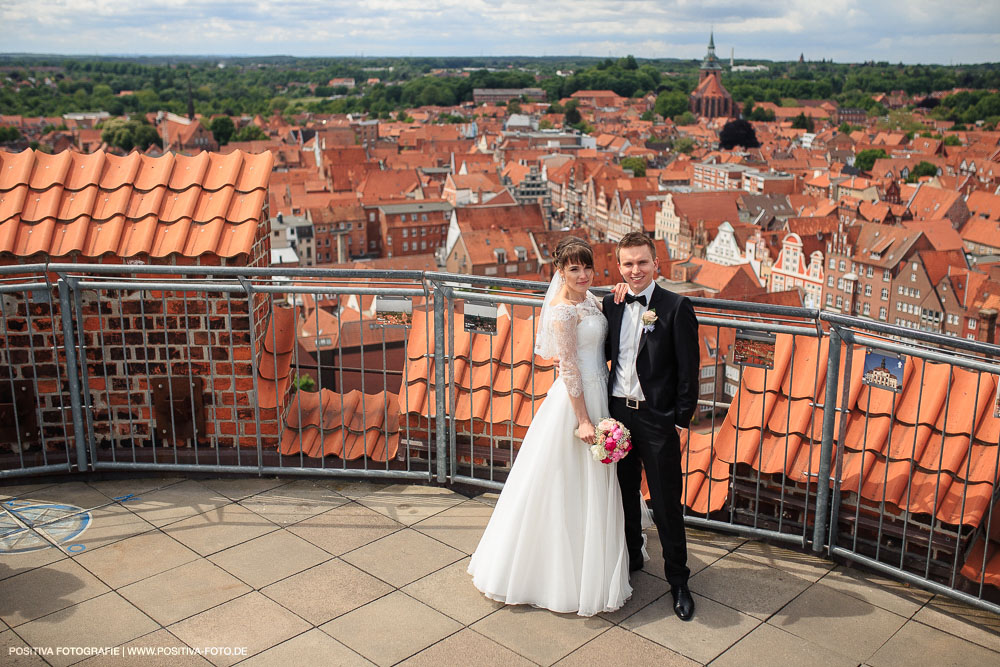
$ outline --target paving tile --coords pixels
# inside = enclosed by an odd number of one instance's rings
[[[164,489],[186,481],[183,477],[164,476],[166,477],[132,478],[111,479],[87,482],[89,486],[97,490],[110,499],[121,498],[129,496],[141,497],[142,494],[147,494],[158,489]]]
[[[110,589],[80,565],[68,558],[43,567],[26,572],[0,582],[0,618],[10,626],[14,627],[105,593]]]
[[[600,617],[582,617],[570,614],[558,614],[542,609],[520,605],[516,606],[505,606],[471,626],[473,630],[514,651],[524,657],[541,665],[551,665],[568,655],[613,625]]]
[[[62,482],[58,484],[48,486],[28,493],[21,494],[19,500],[29,500],[41,502],[73,505],[82,509],[89,509],[112,502],[104,495],[83,482]]]
[[[370,667],[372,663],[317,628],[314,628],[252,657],[241,663],[241,667],[268,667],[288,665],[335,665],[339,667]]]
[[[15,498],[22,498],[27,497],[36,492],[54,485],[49,483],[41,483],[39,484],[20,484],[0,485],[0,501]]]
[[[394,533],[343,555],[342,559],[398,588],[463,558],[463,553],[411,529],[405,529]]]
[[[5,667],[46,667],[47,663],[40,657],[33,653],[23,653],[30,648],[20,637],[10,630],[0,632],[0,654],[3,658],[2,662]]]
[[[399,664],[402,667],[440,667],[444,665],[461,665],[465,667],[531,667],[535,664],[512,651],[470,629],[466,628],[432,645],[426,649]]]
[[[377,512],[353,503],[348,503],[288,527],[289,531],[325,550],[333,555],[341,555],[401,529],[402,525]]]
[[[153,526],[124,507],[117,505],[106,507],[91,511],[90,516],[90,521],[85,531],[73,539],[74,548],[79,548],[75,545],[82,545],[87,551],[120,541],[153,530]]]
[[[241,500],[239,504],[280,525],[292,525],[320,514],[349,502],[349,499],[333,491],[328,487],[311,480],[299,480]]]
[[[68,555],[60,549],[50,546],[39,549],[17,553],[6,553],[0,554],[0,581],[13,577],[60,560],[67,559]]]
[[[326,479],[318,480],[316,482],[352,500],[356,500],[380,491],[394,484],[391,482],[380,481],[350,480],[341,478]]]
[[[461,629],[462,625],[401,592],[397,591],[332,620],[320,627],[323,631],[378,665],[392,665],[422,650]]]
[[[162,625],[168,625],[244,594],[251,590],[248,586],[212,563],[199,559],[119,589],[119,593]]]
[[[162,527],[180,520],[203,513],[230,503],[228,498],[194,481],[186,481],[158,490],[144,493],[138,498],[124,503],[126,507],[155,526]]]
[[[777,568],[769,567],[757,561],[746,559],[734,552],[693,576],[690,581],[690,587],[701,595],[762,620],[766,619],[811,585],[811,581],[799,577]]]
[[[729,554],[729,550],[723,546],[715,546],[699,542],[688,541],[688,560],[687,564],[692,576]],[[656,528],[650,528],[643,532],[646,537],[646,549],[650,559],[645,562],[643,571],[654,576],[665,580],[664,563],[662,555],[662,549]]]
[[[733,551],[750,540],[740,536],[727,533],[704,530],[688,526],[686,529],[686,537],[689,545],[694,544],[716,547],[724,549],[728,551]]]
[[[205,655],[206,659],[216,665],[230,665],[267,649],[310,629],[306,621],[256,591],[245,595],[203,612],[170,626],[169,630],[188,645],[194,647],[218,647],[245,650],[242,655]]]
[[[644,571],[632,572],[629,580],[633,588],[632,595],[622,608],[614,612],[598,614],[603,618],[616,624],[620,623],[626,618],[634,614],[663,595],[669,593],[669,587],[665,580],[654,576]]]
[[[17,631],[26,642],[35,647],[69,647],[73,648],[96,647],[113,647],[156,630],[158,626],[155,622],[113,591],[80,603],[18,627]],[[85,659],[85,655],[46,655],[46,659],[51,665],[60,666],[75,663]]]
[[[197,554],[175,540],[159,531],[152,531],[93,550],[88,550],[76,556],[75,560],[108,585],[116,589],[198,559]]]
[[[894,634],[906,622],[905,618],[833,589],[820,582],[812,586],[768,620],[773,625],[813,643],[860,662],[866,660]]]
[[[857,661],[814,644],[764,622],[711,663],[713,667],[744,667],[760,665],[762,667],[800,667],[804,665],[822,665],[826,667],[856,667]]]
[[[488,505],[494,508],[499,498],[499,493],[489,492],[474,497],[472,500]]]
[[[814,582],[822,578],[835,567],[834,563],[817,556],[758,541],[751,540],[746,542],[733,552],[744,558],[770,566]]]
[[[207,667],[212,664],[197,654],[190,654],[191,648],[165,629],[159,630],[137,638],[123,645],[122,654],[127,657],[111,659],[98,656],[77,663],[78,667],[121,667],[125,665],[141,665],[141,667]]]
[[[466,501],[413,525],[414,529],[470,555],[474,552],[488,523],[493,510],[491,506],[474,501]]]
[[[198,480],[202,485],[232,500],[237,501],[289,484],[289,480],[270,477],[261,478],[257,477],[248,478],[240,477],[221,478],[204,480]]]
[[[467,572],[470,558],[465,558],[417,580],[402,588],[404,592],[465,625],[469,625],[498,609],[503,605],[484,596],[473,586],[471,577]]]
[[[594,665],[654,665],[666,667],[699,667],[697,663],[649,640],[618,627],[613,627],[555,664],[560,667],[590,667]]]
[[[315,626],[355,609],[392,592],[393,587],[338,559],[334,559],[321,564],[262,589],[262,593],[307,620]]]
[[[465,502],[467,498],[449,489],[431,486],[397,484],[357,498],[357,502],[394,520],[405,525],[410,525]]]
[[[695,592],[693,596],[696,604],[695,617],[686,623],[677,618],[672,609],[673,599],[669,594],[659,599],[623,621],[621,627],[666,647],[679,654],[703,664],[713,660],[760,624],[759,620],[702,596]]]
[[[910,667],[921,664],[932,664],[936,667],[964,667],[968,665],[979,665],[1000,664],[1000,639],[995,643],[992,650],[918,622],[909,621],[866,662],[873,667]]]
[[[846,594],[905,617],[912,617],[933,595],[927,591],[862,570],[842,566],[838,566],[821,579],[822,584]]]
[[[203,556],[211,554],[277,530],[278,526],[250,510],[235,504],[229,504],[169,525],[163,531]]]
[[[209,557],[211,561],[256,589],[260,588],[307,569],[331,558],[330,554],[285,530],[278,530],[219,552]]]
[[[937,595],[912,618],[922,623],[994,650],[1000,645],[1000,616],[987,611],[970,606],[950,598]]]

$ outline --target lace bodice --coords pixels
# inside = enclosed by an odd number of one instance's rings
[[[560,303],[552,306],[552,319],[553,335],[559,360],[559,373],[570,396],[581,396],[585,382],[606,379],[607,369],[603,347],[607,329],[607,322],[601,311],[600,303],[594,295],[588,293],[586,298],[579,304]]]

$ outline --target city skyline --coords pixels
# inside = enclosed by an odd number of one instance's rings
[[[378,0],[363,4],[306,0],[277,3],[266,0],[239,4],[222,0],[155,0],[137,5],[119,0],[74,0],[50,1],[8,0],[0,5],[0,22],[6,27],[3,53],[82,55],[316,56],[578,56],[694,59],[702,57],[711,30],[721,59],[758,60],[832,59],[836,62],[879,61],[936,64],[1000,62],[1000,19],[991,4],[960,0],[946,4],[927,0],[870,2],[835,0],[818,5],[797,0],[783,0],[752,5],[725,0],[610,1],[588,0],[572,3],[558,0],[542,5],[516,0],[495,5],[481,1],[431,0],[417,7],[399,0]]]

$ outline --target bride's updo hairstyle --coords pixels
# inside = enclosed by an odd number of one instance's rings
[[[594,264],[591,246],[584,240],[577,237],[567,236],[562,239],[556,247],[553,256],[553,263],[556,269],[560,270],[570,264],[578,264],[588,268],[593,269]]]

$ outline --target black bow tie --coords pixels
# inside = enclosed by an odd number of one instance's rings
[[[625,300],[626,304],[630,304],[634,302],[638,302],[643,306],[647,306],[647,299],[645,295],[640,295],[636,296],[631,294],[625,294]]]

